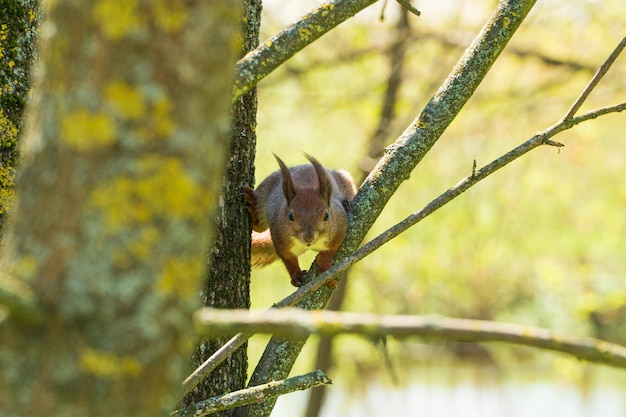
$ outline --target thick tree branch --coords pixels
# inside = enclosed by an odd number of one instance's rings
[[[238,331],[275,334],[280,336],[300,339],[314,333],[334,336],[344,334],[356,334],[374,338],[390,336],[402,338],[414,336],[438,340],[462,342],[503,342],[556,351],[572,355],[583,360],[626,369],[626,347],[594,338],[570,336],[556,333],[548,329],[510,323],[431,316],[389,315],[337,312],[324,310],[311,312],[295,309],[284,309],[265,312],[252,313],[248,310],[227,310],[203,309],[195,312],[194,319],[197,329],[210,336],[230,334]]]
[[[225,410],[253,403],[262,402],[268,399],[273,398],[296,391],[309,389],[321,385],[331,384],[332,382],[320,369],[306,374],[279,381],[274,381],[261,385],[210,398],[206,400],[193,404],[183,409],[175,411],[171,416],[176,417],[199,417]]]
[[[305,47],[341,23],[378,0],[334,0],[323,4],[303,17],[298,21],[277,34],[249,53],[237,62],[235,69],[234,96],[233,100],[236,100],[279,66]]]

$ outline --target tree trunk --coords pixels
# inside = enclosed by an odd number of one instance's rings
[[[0,236],[2,236],[5,226],[6,220],[14,194],[14,184],[16,164],[18,159],[18,140],[22,131],[24,110],[31,84],[31,69],[36,53],[36,44],[41,16],[37,0],[5,0],[0,10],[0,85],[2,89],[0,96]]]
[[[250,308],[250,241],[251,227],[248,213],[244,204],[240,190],[242,185],[253,183],[253,173],[256,139],[256,124],[257,102],[256,87],[235,101],[232,111],[233,124],[226,170],[223,182],[216,224],[215,239],[211,253],[203,295],[205,306],[217,308]],[[183,407],[208,398],[244,388],[247,377],[247,343],[230,357],[189,393],[181,403]],[[242,32],[244,41],[241,56],[258,46],[261,12],[261,0],[243,0],[243,9]],[[196,366],[200,365],[226,342],[228,338],[203,339],[192,358]],[[234,410],[227,410],[213,414],[217,416],[229,416]]]
[[[234,1],[130,2],[122,14],[117,1],[78,2],[71,0],[58,0],[48,5],[42,50],[43,77],[34,96],[38,103],[30,119],[34,129],[28,136],[24,167],[18,182],[18,200],[2,260],[1,290],[8,288],[9,281],[27,291],[40,320],[21,320],[12,314],[0,328],[0,414],[11,416],[113,416],[157,415],[174,407],[177,388],[189,366],[184,353],[191,339],[191,310],[196,306],[212,217],[223,170],[235,50],[239,7]]]

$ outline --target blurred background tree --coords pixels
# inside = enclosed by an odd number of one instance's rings
[[[23,135],[23,157],[14,212],[2,253],[0,347],[0,414],[4,416],[43,415],[153,415],[171,411],[176,405],[177,388],[190,366],[187,355],[191,342],[191,311],[199,305],[197,297],[226,155],[232,73],[239,39],[240,2],[214,2],[80,2],[60,0],[46,3],[46,17],[42,32],[41,76],[32,98],[28,133]],[[24,10],[9,8],[1,11],[20,17]],[[7,318],[5,304],[11,307]]]

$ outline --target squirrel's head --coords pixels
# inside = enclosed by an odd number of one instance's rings
[[[287,204],[287,209],[285,223],[292,232],[292,236],[297,237],[301,244],[308,247],[314,248],[317,242],[325,240],[323,238],[332,227],[333,215],[330,207],[332,191],[332,183],[325,169],[315,158],[305,155],[311,164],[300,171],[299,175],[307,180],[294,183],[291,173],[281,159],[276,156],[282,175],[282,188]]]

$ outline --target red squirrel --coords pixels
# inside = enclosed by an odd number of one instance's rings
[[[281,169],[270,174],[255,190],[246,185],[242,189],[252,221],[252,266],[265,266],[280,258],[289,272],[292,285],[299,287],[306,272],[300,269],[298,256],[310,249],[319,252],[316,258],[317,268],[320,273],[330,268],[333,257],[345,238],[348,225],[347,209],[356,192],[354,181],[348,171],[325,169],[314,157],[304,154],[311,163],[288,168],[278,156],[274,155]]]

